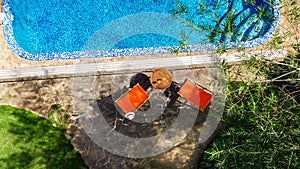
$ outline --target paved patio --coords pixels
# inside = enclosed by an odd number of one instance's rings
[[[209,63],[210,60],[202,54],[196,53],[186,55],[182,54],[178,56],[174,55],[163,55],[147,56],[92,59],[61,61],[31,61],[23,59],[12,52],[5,42],[2,28],[0,25],[0,86],[2,90],[0,94],[0,104],[8,104],[16,107],[28,109],[43,116],[47,117],[52,105],[57,104],[62,105],[63,108],[72,112],[72,124],[69,129],[71,133],[75,136],[72,140],[73,145],[81,152],[83,158],[87,164],[93,168],[101,167],[105,168],[120,168],[120,165],[125,168],[133,168],[141,165],[145,168],[156,168],[160,166],[164,169],[166,164],[172,164],[174,168],[179,168],[183,165],[194,164],[199,160],[199,156],[205,146],[200,148],[200,150],[196,149],[198,135],[202,129],[201,126],[206,117],[205,113],[200,115],[198,125],[193,130],[190,137],[192,141],[182,143],[170,151],[155,157],[146,159],[129,159],[113,155],[100,148],[90,138],[85,132],[76,125],[77,112],[73,111],[74,107],[74,91],[80,94],[81,91],[86,92],[82,94],[94,93],[96,95],[92,99],[102,100],[111,94],[110,92],[113,85],[109,83],[115,79],[122,79],[110,76],[110,71],[117,69],[121,74],[126,70],[129,77],[138,69],[149,70],[155,67],[176,66],[178,70],[172,71],[178,76],[186,77],[184,68],[189,68],[198,65]],[[248,49],[266,54],[267,57],[280,56],[285,56],[285,52],[274,53],[261,51],[267,47],[263,45],[253,49]],[[208,77],[202,69],[198,68],[192,70],[195,74],[195,80],[203,83],[203,77]],[[80,77],[70,77],[75,70],[82,75],[87,74],[92,76],[92,82],[87,79],[85,84]],[[223,58],[230,58],[230,62],[240,61],[238,57],[231,57],[240,55],[239,53],[229,52],[229,54],[222,55]],[[286,19],[282,18],[280,25],[281,33],[289,30],[290,26]],[[132,124],[123,129],[134,134],[138,133],[139,126]],[[89,86],[94,83],[93,88],[91,89],[80,84],[74,87],[72,79]],[[289,53],[293,51],[287,43]],[[136,70],[127,71],[134,66],[135,66]],[[296,28],[300,33],[300,23]],[[61,78],[53,78],[54,75]]]

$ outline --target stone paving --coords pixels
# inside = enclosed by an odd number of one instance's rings
[[[70,120],[71,124],[69,130],[70,133],[74,135],[72,143],[81,154],[86,163],[92,168],[141,168],[196,168],[199,159],[206,145],[199,146],[197,139],[202,128],[203,122],[206,118],[205,115],[199,116],[197,125],[192,131],[184,142],[166,153],[153,157],[141,159],[127,158],[114,155],[106,151],[93,142],[90,138],[78,124],[78,112],[74,111],[74,93],[72,93],[74,83],[74,79],[70,78],[51,79],[0,83],[0,104],[7,104],[12,106],[29,110],[42,116],[47,117],[52,105],[58,104],[70,112],[72,116]],[[33,67],[76,64],[79,60],[61,61],[32,61],[26,60],[14,54],[6,44],[4,39],[2,27],[0,27],[0,69],[24,68]],[[103,75],[96,78],[94,82],[96,87],[93,92],[98,94],[89,101],[95,100],[104,101],[106,105],[111,105],[104,100],[111,95],[111,84],[108,79],[113,78],[110,76]],[[203,69],[194,69],[196,81],[208,86],[209,79],[203,80],[202,77],[207,77]],[[125,59],[123,58],[108,58],[104,59],[88,59],[84,61],[89,63],[100,62],[111,62]],[[283,16],[280,25],[280,32],[284,33],[292,27]],[[131,125],[131,128],[123,128],[134,133],[139,126]],[[290,39],[286,45],[289,51],[293,52],[290,46],[294,39]],[[299,38],[300,22],[292,28],[298,33]],[[174,57],[172,56],[148,56],[149,58],[154,57]],[[265,48],[264,44],[256,49]],[[132,57],[128,59],[143,58],[141,57]]]
[[[107,75],[100,76],[82,77],[52,79],[25,81],[5,83],[0,83],[0,88],[3,89],[0,93],[0,104],[8,104],[15,107],[27,109],[47,118],[52,105],[61,105],[63,109],[68,110],[71,114],[69,130],[69,134],[75,135],[71,141],[74,146],[81,154],[86,163],[92,168],[105,168],[109,169],[116,168],[170,168],[186,168],[190,167],[195,168],[198,164],[200,156],[206,144],[198,145],[199,134],[206,118],[207,113],[203,112],[199,112],[197,120],[189,135],[178,145],[169,151],[153,157],[139,159],[122,157],[110,153],[97,145],[86,133],[78,122],[79,114],[87,109],[79,110],[85,107],[87,102],[92,103],[97,102],[103,112],[108,111],[116,112],[113,103],[109,98],[113,91],[119,90],[115,86],[129,83],[128,78],[134,74],[124,74],[114,77]],[[135,135],[137,136],[141,134],[147,136],[152,133],[161,131],[167,123],[171,123],[175,120],[173,114],[177,112],[170,109],[163,119],[157,119],[154,123],[147,126],[141,125],[127,121],[127,126],[120,124],[118,131],[123,132],[131,136]],[[190,72],[183,70],[171,71],[176,82],[181,82],[188,77],[198,82],[209,89],[212,74],[211,76],[205,69],[195,69]],[[115,116],[114,113],[109,113],[107,121],[113,125]],[[74,104],[75,97],[83,100]],[[165,143],[161,141],[157,143],[161,146]],[[148,76],[150,74],[145,72]]]

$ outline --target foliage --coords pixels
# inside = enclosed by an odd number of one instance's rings
[[[187,44],[188,36],[183,32],[180,33],[181,39],[179,42],[181,44],[177,47],[173,47],[172,50],[173,53],[179,54],[179,52],[186,52],[187,50]]]
[[[214,1],[204,0],[198,3],[198,6],[189,6],[177,0],[175,7],[171,11],[175,18],[179,18],[180,17],[184,19],[186,24],[196,30],[200,31],[209,32],[207,35],[208,40],[210,40],[205,43],[212,43],[217,44],[231,42],[236,42],[250,40],[254,39],[261,36],[265,34],[266,30],[270,29],[270,25],[274,22],[274,13],[273,11],[275,7],[270,4],[264,2],[260,0],[227,0],[223,1],[219,0]],[[238,10],[233,7],[240,6]],[[196,12],[191,9],[196,8]]]
[[[53,122],[38,116],[28,111],[7,106],[0,106],[0,145],[1,143],[0,152],[0,168],[12,169],[25,168],[41,169],[44,168],[50,169],[63,168],[70,169],[83,168],[87,168],[77,151],[75,151],[69,140],[65,139],[65,128],[53,127]]]
[[[175,1],[176,9],[171,9],[171,14],[172,12],[174,16],[183,15],[189,14],[188,13],[188,11],[187,6],[177,1],[176,3]]]
[[[289,54],[283,61],[269,60],[258,55],[244,61],[239,65],[225,65],[224,68],[227,78],[227,96],[225,114],[223,121],[226,126],[225,130],[221,131],[205,152],[199,168],[300,168],[300,65],[298,30],[293,24],[299,23],[299,16],[297,21],[293,20],[297,17],[299,11],[295,12],[294,1],[286,4],[290,6],[289,10],[285,13],[291,26],[291,30],[284,32],[277,32],[270,42],[266,46],[272,49],[281,49],[291,42],[294,52]],[[247,79],[242,81],[237,81],[237,75],[245,73],[248,75]],[[265,79],[258,79],[257,76],[263,76]],[[250,77],[252,73],[255,77]]]
[[[227,98],[226,114],[222,120],[227,126],[226,130],[222,131],[212,144],[206,151],[200,168],[210,168],[214,167],[221,168],[300,168],[300,100],[300,81],[292,80],[300,77],[299,72],[294,72],[284,77],[288,79],[276,79],[284,70],[283,69],[289,70],[290,67],[279,66],[278,64],[271,61],[263,61],[253,58],[244,62],[249,68],[245,71],[253,70],[253,68],[269,75],[271,79],[277,80],[262,82],[256,82],[252,80],[238,82],[228,79],[227,84],[228,91]]]
[[[68,120],[70,116],[69,117],[68,111],[63,109],[60,105],[54,104],[51,108],[49,112],[49,119],[53,124],[53,126],[57,126],[61,128],[66,129],[68,125]]]
[[[288,7],[282,14],[290,25],[283,25],[281,29],[286,31],[277,31],[272,39],[262,47],[269,49],[281,49],[285,47],[290,47],[294,50],[282,61],[268,60],[259,54],[245,60],[239,65],[230,65],[223,63],[223,71],[226,76],[227,92],[227,97],[225,111],[225,115],[222,120],[226,126],[225,130],[221,131],[205,152],[199,168],[296,168],[300,168],[300,69],[299,65],[300,61],[300,44],[299,37],[300,9],[295,0],[287,1],[282,0],[280,8]],[[266,1],[254,0],[244,0],[244,9],[256,10],[256,14],[251,16],[244,15],[242,11],[236,11],[232,8],[237,2],[237,0],[229,0],[224,4],[218,0],[216,5],[207,5],[201,1],[197,9],[199,15],[214,18],[214,25],[209,25],[205,23],[200,23],[186,16],[187,11],[183,16],[177,11],[176,16],[180,16],[186,19],[187,25],[196,30],[201,31],[209,31],[208,38],[211,42],[220,45],[215,54],[223,53],[227,51],[222,44],[227,42],[244,41],[249,41],[264,34],[265,30],[257,24],[262,19],[267,26],[274,21],[274,16],[271,10],[278,7],[262,5]],[[243,32],[241,28],[253,29],[258,33],[253,36]],[[221,8],[227,9],[222,16],[215,11]],[[242,73],[246,79],[242,80],[238,78]],[[239,47],[238,51],[244,50]],[[251,27],[244,27],[249,24]]]
[[[298,20],[299,22],[300,16],[300,5],[299,7],[296,3],[296,0],[292,0],[284,3],[289,3],[284,5],[286,5],[290,6],[290,7],[287,12],[287,13],[290,17],[290,22],[295,24],[295,22],[296,24]]]

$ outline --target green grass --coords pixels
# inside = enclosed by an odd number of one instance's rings
[[[253,84],[250,86],[240,83],[238,84],[227,84],[231,89],[228,97],[230,102],[227,106],[227,115],[225,115],[223,121],[227,126],[226,130],[222,131],[205,153],[201,168],[237,168],[241,169],[256,168],[300,168],[300,105],[299,107],[300,100],[299,95],[296,99],[291,93],[287,91],[286,86],[282,84]],[[243,89],[239,90],[242,85]]]
[[[272,61],[264,59],[257,59],[253,57],[249,60],[245,60],[239,67],[244,67],[244,71],[258,75],[264,75],[266,80],[255,80],[249,76],[248,79],[239,82],[235,80],[236,72],[231,72],[227,79],[227,102],[224,116],[222,120],[226,127],[215,139],[205,152],[200,168],[236,168],[240,169],[257,168],[300,168],[300,70],[299,66],[300,62],[300,53],[288,55],[283,62]],[[227,65],[225,69],[229,71],[232,66]]]
[[[285,1],[281,0],[281,8],[286,7],[288,10],[281,12],[281,17],[286,19],[287,23],[281,27],[283,32],[277,31],[274,36],[268,43],[264,45],[265,49],[281,49],[286,47],[290,47],[288,56],[281,62],[266,59],[260,54],[244,61],[239,65],[229,65],[223,63],[223,71],[226,78],[227,91],[225,111],[222,121],[226,128],[221,131],[205,151],[199,167],[212,169],[217,168],[233,169],[263,169],[267,168],[290,169],[300,169],[300,39],[299,35],[300,9],[295,0]],[[226,36],[227,31],[212,30],[211,28],[204,25],[202,29],[211,30],[211,34],[212,38],[218,36]],[[261,9],[260,18],[269,17],[265,11]],[[225,53],[225,49],[221,48],[215,53]],[[241,82],[239,74],[243,74],[244,79]],[[226,20],[225,24],[229,24],[230,20]],[[246,53],[247,51],[236,49]],[[248,1],[252,3],[256,1]],[[256,78],[255,76],[264,78]],[[198,25],[191,25],[195,27]]]
[[[87,168],[77,151],[75,151],[70,142],[65,137],[65,128],[53,127],[53,123],[52,121],[38,116],[28,111],[14,108],[10,106],[0,106],[0,168],[7,169],[29,168],[30,169],[57,169],[61,168],[66,169],[76,169]]]

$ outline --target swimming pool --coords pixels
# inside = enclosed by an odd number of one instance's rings
[[[162,1],[156,0],[141,0],[137,1],[129,0],[106,0],[102,1],[90,0],[81,1],[72,0],[68,1],[58,0],[47,1],[43,0],[36,0],[28,2],[19,0],[3,0],[3,10],[5,17],[3,25],[6,41],[13,51],[22,57],[31,60],[52,60],[73,59],[85,57],[99,57],[132,56],[170,53],[177,49],[184,42],[187,46],[179,52],[198,52],[208,50],[215,50],[221,46],[228,48],[240,47],[249,48],[265,43],[275,31],[279,22],[279,12],[277,8],[280,0],[198,0],[183,0],[179,1],[169,0]],[[195,23],[196,27],[187,26],[187,22]]]

